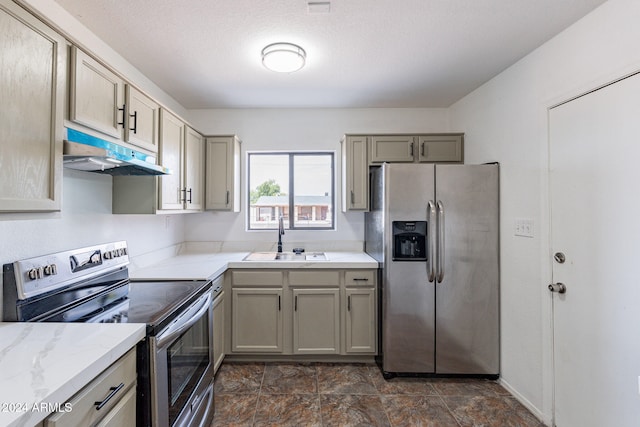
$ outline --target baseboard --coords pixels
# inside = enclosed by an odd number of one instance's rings
[[[524,406],[541,422],[547,426],[550,427],[552,426],[552,419],[544,414],[534,405],[527,399],[518,392],[507,382],[501,377],[498,381],[499,384],[507,390],[511,394]]]

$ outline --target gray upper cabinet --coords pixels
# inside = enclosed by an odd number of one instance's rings
[[[64,38],[12,1],[0,0],[0,97],[3,101],[2,111],[0,115],[0,212],[20,212],[57,211],[61,210],[62,174],[63,107],[65,97],[66,63],[66,42]]]
[[[364,211],[368,210],[369,204],[369,183],[367,157],[367,136],[360,136],[351,135],[343,137],[342,144],[342,211],[355,210]]]
[[[371,136],[369,146],[369,163],[373,165],[385,162],[394,163],[405,162],[463,163],[463,134],[457,134],[436,134],[414,135],[385,135]]]
[[[241,204],[240,199],[240,147],[241,141],[235,136],[224,136],[206,137],[206,144],[205,181],[205,210],[213,210],[239,212]]]
[[[158,177],[159,183],[159,209],[164,210],[182,210],[184,201],[183,172],[183,166],[185,127],[184,122],[176,116],[167,111],[162,109],[160,115],[160,143],[159,160],[162,165],[168,168],[173,172],[169,175],[165,175]]]
[[[413,162],[415,149],[415,137],[403,135],[383,135],[381,136],[374,136],[370,137],[369,151],[370,157],[370,163],[397,162]]]
[[[142,214],[198,212],[203,210],[204,190],[204,137],[184,123],[181,119],[162,108],[160,115],[160,121],[159,156],[161,164],[171,170],[171,175],[153,176],[113,176],[112,213],[117,214]]]
[[[413,163],[417,162],[434,163],[463,163],[464,155],[464,133],[443,133],[441,134],[401,134],[379,135],[345,135],[342,140],[342,211],[369,211],[369,167],[378,166],[385,162],[392,163]]]
[[[71,121],[95,130],[118,139],[122,139],[122,125],[126,115],[124,109],[124,80],[90,56],[73,45],[71,51],[71,69],[69,106],[70,106],[69,117]]]
[[[92,57],[75,46],[71,46],[71,72],[69,98],[69,118],[71,122],[126,142],[153,153],[158,152],[159,130],[159,117],[160,105],[148,96],[123,80],[120,76]]]
[[[184,155],[184,209],[188,211],[202,211],[204,207],[204,179],[205,157],[205,142],[203,136],[189,126],[185,126]]]
[[[125,103],[127,111],[127,123],[124,129],[124,140],[132,144],[152,152],[158,152],[159,128],[159,117],[160,105],[146,95],[129,84],[125,85]]]
[[[463,134],[442,134],[440,135],[426,135],[418,137],[419,153],[419,162],[444,162],[463,163]]]

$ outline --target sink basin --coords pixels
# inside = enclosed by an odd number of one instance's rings
[[[276,252],[252,252],[243,259],[245,261],[327,261],[326,253],[320,252],[305,252],[298,254],[291,252],[284,252],[280,253]]]

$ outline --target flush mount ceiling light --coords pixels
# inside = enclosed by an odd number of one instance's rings
[[[306,57],[306,52],[299,46],[289,43],[274,43],[265,47],[262,51],[262,64],[268,69],[276,72],[287,73],[291,73],[300,69],[305,65]]]

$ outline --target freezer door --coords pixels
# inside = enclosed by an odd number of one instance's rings
[[[384,177],[378,184],[382,197],[381,203],[384,239],[384,261],[382,273],[382,346],[383,370],[388,372],[425,373],[433,373],[435,368],[434,360],[435,350],[435,293],[435,282],[429,282],[427,272],[427,261],[392,261],[392,225],[394,221],[428,221],[428,201],[434,197],[434,172],[433,165],[408,164],[383,164]],[[427,252],[427,258],[434,255]]]
[[[499,373],[499,165],[436,165],[436,197],[439,208],[437,213],[441,232],[438,236],[439,257],[436,261],[436,308],[436,374],[480,374],[495,375]]]

